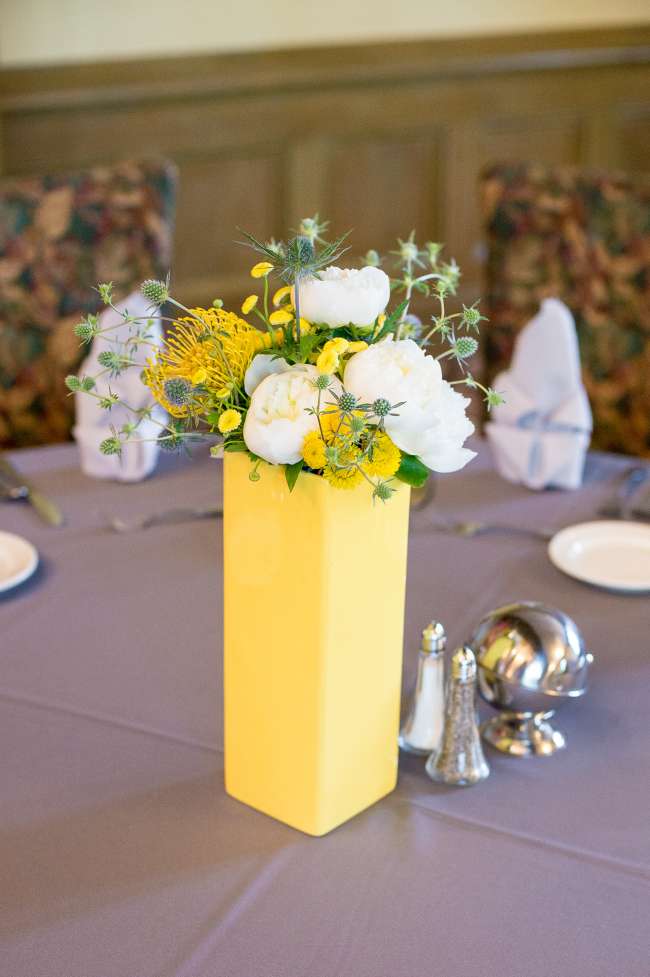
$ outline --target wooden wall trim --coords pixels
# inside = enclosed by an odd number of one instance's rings
[[[360,87],[485,76],[506,73],[554,71],[650,63],[650,25],[614,29],[482,37],[253,52],[248,53],[105,62],[56,67],[0,69],[0,113],[132,103],[163,99],[286,93],[308,89],[333,89],[352,85]]]
[[[355,259],[371,246],[388,252],[397,236],[415,229],[419,240],[442,240],[462,267],[461,298],[470,302],[480,295],[483,257],[481,215],[476,193],[479,172],[491,161],[529,159],[542,163],[641,171],[650,170],[650,26],[633,28],[218,55],[0,71],[0,172],[12,177],[71,172],[125,158],[168,157],[176,163],[180,175],[173,272],[176,292],[183,301],[196,304],[219,297],[235,309],[250,288],[248,253],[232,245],[240,225],[263,238],[281,237],[304,216],[318,212],[331,219],[334,233],[354,227]]]

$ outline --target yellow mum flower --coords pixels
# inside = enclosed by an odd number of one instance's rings
[[[339,355],[343,354],[347,351],[350,344],[348,340],[342,337],[337,337],[327,342],[324,347],[325,350],[331,349]]]
[[[207,405],[209,397],[201,395],[193,396],[191,405],[170,403],[165,394],[165,384],[169,379],[182,378],[195,385],[202,384],[209,394],[231,388],[231,383],[241,384],[246,370],[253,356],[258,350],[259,331],[233,313],[220,308],[195,308],[190,310],[190,315],[173,323],[167,334],[163,345],[147,363],[142,377],[158,403],[173,417],[186,417],[190,413]]]
[[[218,428],[221,433],[225,435],[237,429],[241,422],[241,414],[236,410],[231,408],[223,412],[219,418],[218,423]]]
[[[318,431],[312,431],[306,435],[303,444],[302,451],[302,455],[305,462],[310,468],[317,470],[324,468],[326,464],[326,456],[325,452],[326,446]]]
[[[319,355],[316,362],[317,369],[322,373],[328,374],[335,373],[339,366],[339,355],[332,349],[324,348]]]
[[[285,298],[287,296],[291,295],[292,291],[292,286],[286,285],[278,289],[274,294],[272,298],[272,302],[275,307],[279,306]]]
[[[343,419],[341,413],[336,409],[330,406],[326,405],[323,411],[320,415],[320,420],[323,433],[327,442],[331,442],[337,434],[345,436],[349,435],[350,425],[348,417]],[[354,411],[355,416],[362,417],[364,412]]]
[[[262,261],[254,265],[250,272],[251,277],[256,278],[266,277],[273,269],[273,265],[267,261]]]
[[[368,343],[364,341],[354,341],[349,343],[346,351],[350,354],[360,352],[368,348]]]
[[[401,458],[400,450],[392,441],[388,435],[382,432],[377,432],[373,441],[370,453],[361,466],[367,474],[383,477],[388,477],[394,475],[400,466]]]
[[[269,319],[270,325],[278,326],[287,324],[293,321],[294,317],[292,312],[284,309],[278,309],[270,314]]]
[[[363,475],[357,466],[353,464],[359,455],[358,449],[350,449],[340,454],[340,461],[343,466],[348,465],[351,467],[339,467],[329,464],[326,465],[323,471],[323,476],[333,487],[343,489],[351,489],[357,486],[363,479]]]
[[[258,295],[252,294],[246,298],[242,304],[241,308],[241,312],[245,315],[247,315],[254,309],[258,302]]]

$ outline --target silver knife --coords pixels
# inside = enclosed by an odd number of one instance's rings
[[[27,499],[39,516],[48,524],[54,526],[61,526],[64,521],[63,514],[57,505],[40,491],[33,484],[17,471],[5,455],[0,455],[0,479],[6,484],[10,494],[15,498],[23,498]]]

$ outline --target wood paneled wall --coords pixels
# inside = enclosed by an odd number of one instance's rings
[[[9,175],[61,171],[132,156],[166,155],[181,168],[174,275],[176,293],[196,303],[218,296],[235,303],[249,291],[249,254],[232,245],[239,225],[263,237],[281,236],[302,217],[317,212],[330,218],[335,233],[353,227],[355,250],[391,248],[394,237],[415,228],[419,238],[444,240],[464,270],[464,297],[474,298],[481,292],[481,231],[476,196],[477,173],[484,164],[499,159],[525,159],[638,170],[650,170],[650,28],[493,38],[173,59],[0,72],[0,172]]]

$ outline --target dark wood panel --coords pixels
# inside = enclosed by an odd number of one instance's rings
[[[485,38],[174,59],[0,72],[0,163],[4,173],[14,175],[72,169],[129,156],[167,155],[179,163],[180,177],[174,277],[184,301],[205,302],[217,295],[234,304],[249,290],[249,254],[233,246],[238,224],[262,236],[279,235],[316,210],[331,219],[335,233],[354,227],[354,256],[370,247],[389,248],[393,237],[416,229],[419,236],[443,239],[464,269],[462,298],[473,299],[480,291],[481,255],[476,183],[480,167],[496,159],[524,159],[640,170],[650,169],[650,33],[649,27],[520,37]]]

